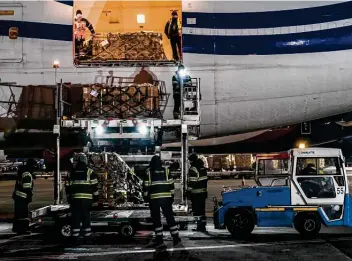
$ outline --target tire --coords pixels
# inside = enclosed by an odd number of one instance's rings
[[[126,239],[130,239],[133,238],[136,233],[136,230],[132,224],[126,223],[121,225],[120,224],[118,231],[119,235]]]
[[[308,237],[312,237],[316,236],[319,232],[321,228],[321,221],[319,217],[316,213],[298,213],[294,219],[294,226],[297,231],[303,236]]]
[[[243,238],[249,236],[254,229],[256,221],[254,216],[252,212],[247,209],[230,209],[226,214],[225,219],[225,223],[226,227],[231,234],[234,238]]]
[[[57,224],[57,229],[58,233],[61,238],[70,238],[72,233],[72,228],[70,224],[65,222],[62,222]]]

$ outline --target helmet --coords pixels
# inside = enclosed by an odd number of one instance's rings
[[[188,157],[188,158],[190,162],[193,162],[197,160],[198,158],[198,156],[194,153],[192,154]]]
[[[184,65],[180,64],[178,67],[178,70],[184,70],[185,69]]]
[[[37,167],[38,163],[37,162],[34,158],[29,158],[25,161],[24,165],[28,168],[33,168]]]
[[[88,164],[88,160],[86,155],[83,153],[79,153],[75,154],[73,158],[73,162],[77,163],[81,163]]]
[[[156,156],[153,156],[150,162],[149,167],[154,170],[156,170],[162,168],[162,163],[161,159],[159,155],[154,155]]]

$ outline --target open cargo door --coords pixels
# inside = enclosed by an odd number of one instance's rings
[[[75,1],[74,10],[73,33],[74,31],[74,64],[77,66],[111,66],[174,66],[176,62],[182,60],[182,49],[181,44],[182,40],[182,1]],[[169,28],[168,24],[173,17],[174,21]],[[169,39],[166,33],[174,35]]]
[[[15,63],[22,62],[23,56],[23,38],[21,38],[21,32],[23,16],[23,9],[22,5],[14,3],[0,3],[0,63]]]

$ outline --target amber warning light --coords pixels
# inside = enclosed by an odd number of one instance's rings
[[[0,10],[0,15],[3,16],[13,16],[14,14],[14,10]]]
[[[18,28],[16,27],[12,27],[10,28],[9,29],[9,38],[14,40],[18,38]]]

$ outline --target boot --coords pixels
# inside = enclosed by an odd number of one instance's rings
[[[175,236],[173,238],[173,246],[177,246],[180,242],[181,244],[181,237],[180,239],[179,235]]]
[[[157,238],[156,239],[151,241],[151,242],[146,245],[146,248],[156,248],[158,250],[166,249],[166,247],[164,243],[162,237],[161,239]]]

